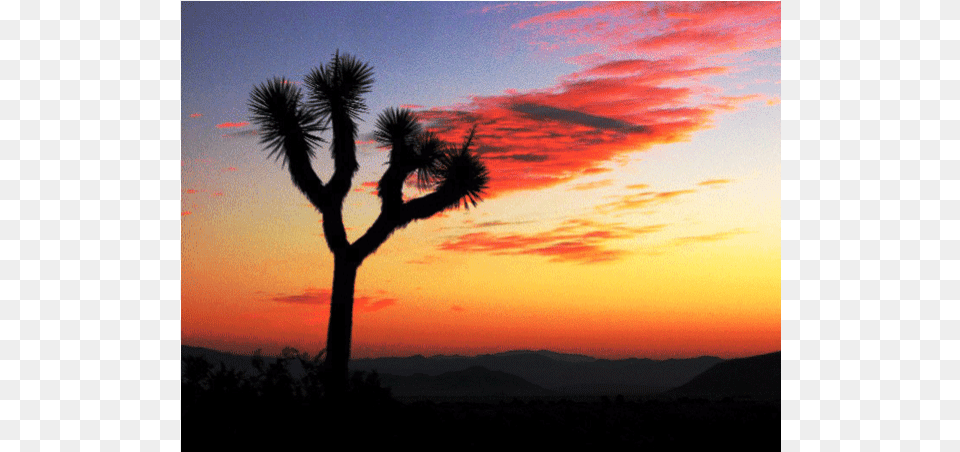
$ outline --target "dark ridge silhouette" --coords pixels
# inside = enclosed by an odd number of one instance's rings
[[[411,376],[380,375],[380,380],[384,387],[389,387],[394,397],[447,398],[494,397],[498,398],[515,397],[553,396],[554,393],[514,375],[486,369],[477,365],[464,370],[444,373],[434,376],[418,373]]]
[[[598,359],[583,355],[571,355],[542,350],[536,352],[521,350],[467,357],[463,356],[437,355],[429,358],[419,355],[402,358],[353,359],[350,364],[351,371],[377,371],[388,386],[401,380],[386,380],[395,377],[408,377],[418,374],[434,377],[479,366],[491,371],[506,373],[561,396],[640,395],[653,395],[681,385],[723,360],[715,357],[657,360],[635,358],[620,360]],[[250,358],[198,347],[182,346],[183,356],[202,356],[216,363],[223,362],[228,368],[251,375],[256,371],[250,363]],[[287,364],[290,374],[299,378],[305,373],[298,360],[291,360]],[[403,395],[430,396],[429,391],[419,394],[404,390]],[[268,366],[277,358],[262,357]]]
[[[531,350],[517,350],[515,351],[509,351],[491,354],[491,356],[507,356],[514,355],[537,354],[559,361],[572,362],[592,362],[598,359],[589,356],[577,354],[568,354],[555,352],[547,350],[529,351]]]
[[[299,87],[284,78],[275,78],[255,87],[250,96],[251,121],[259,126],[259,134],[271,157],[278,159],[288,168],[293,183],[323,216],[323,236],[333,256],[334,268],[325,361],[329,393],[344,393],[347,388],[355,286],[359,266],[396,231],[415,221],[426,219],[445,210],[478,205],[485,193],[489,179],[486,167],[470,149],[475,135],[475,127],[460,146],[447,144],[422,128],[413,112],[407,109],[388,109],[378,116],[374,136],[378,144],[390,150],[388,166],[378,183],[378,195],[381,200],[381,212],[366,232],[350,244],[343,221],[342,208],[358,168],[356,152],[357,120],[367,109],[363,96],[370,92],[374,81],[372,67],[351,56],[337,52],[328,63],[312,70],[304,79],[307,95],[303,96]],[[325,184],[315,172],[311,162],[319,146],[327,141],[321,135],[330,130],[330,153],[334,163],[333,174]],[[411,200],[404,200],[403,188],[409,177],[415,180],[417,187],[430,193]]]
[[[740,451],[767,450],[777,447],[780,406],[779,400],[759,401],[728,398],[721,400],[678,398],[595,397],[575,399],[552,396],[508,397],[507,390],[534,391],[537,387],[514,376],[477,367],[436,376],[419,375],[402,378],[411,385],[420,385],[455,395],[451,401],[426,400],[398,402],[375,373],[354,373],[343,396],[329,396],[323,376],[322,353],[314,358],[288,347],[276,358],[250,357],[251,374],[228,368],[224,361],[210,362],[207,358],[221,358],[235,364],[237,355],[184,346],[182,385],[182,450],[243,450],[314,449],[330,442],[329,438],[347,438],[369,450],[396,448],[398,444],[410,444],[429,451],[435,448],[477,450],[508,447],[568,450],[574,447],[663,450],[699,450],[729,448]],[[473,387],[499,391],[502,397],[482,400],[465,400]],[[299,363],[304,374],[295,377],[290,371],[294,363]]]
[[[781,393],[781,351],[745,358],[734,359],[718,363],[682,386],[669,391],[664,395],[675,396],[718,398],[743,398],[761,400],[779,400]]]
[[[715,357],[658,360],[640,359],[610,360],[593,358],[582,355],[569,355],[552,352],[511,351],[502,353],[465,357],[426,358],[421,355],[404,358],[359,359],[351,361],[351,369],[366,371],[375,370],[382,374],[408,376],[418,373],[434,376],[477,366],[518,376],[543,388],[565,394],[580,395],[652,394],[682,385],[723,359]]]

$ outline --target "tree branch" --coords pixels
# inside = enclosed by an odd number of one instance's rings
[[[358,239],[352,246],[354,252],[360,262],[373,253],[398,229],[407,226],[410,222],[428,218],[442,211],[459,205],[459,196],[449,190],[437,190],[437,191],[401,204],[397,209],[390,211],[383,209],[378,217],[365,234]]]

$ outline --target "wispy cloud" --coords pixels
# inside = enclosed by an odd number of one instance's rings
[[[330,288],[314,288],[310,287],[297,294],[285,295],[279,294],[269,299],[277,302],[294,305],[329,305],[332,292]],[[361,295],[355,295],[354,300],[354,309],[359,312],[375,312],[394,305],[398,302],[398,299],[390,297]]]
[[[191,118],[196,118],[204,116],[200,113],[193,113],[188,116]]]
[[[430,265],[443,261],[440,257],[433,255],[426,255],[419,258],[406,261],[406,263],[424,265]]]
[[[748,233],[749,231],[739,228],[707,235],[689,236],[675,238],[670,241],[670,245],[677,246],[700,243],[707,243],[725,240],[736,236]]]
[[[659,224],[637,227],[632,227],[621,224],[609,224],[583,219],[575,219],[566,221],[555,229],[541,233],[530,234],[522,233],[506,233],[500,234],[485,231],[465,234],[442,243],[439,247],[442,250],[464,252],[479,252],[497,255],[537,255],[545,257],[554,262],[569,262],[587,264],[617,260],[627,255],[627,251],[610,247],[613,240],[632,238],[662,230],[667,225]]]
[[[687,190],[679,190],[659,192],[655,191],[643,191],[639,193],[632,193],[621,196],[614,201],[598,205],[595,209],[601,213],[609,213],[643,208],[658,204],[664,203],[680,196],[696,192],[688,188]],[[638,187],[646,188],[645,185],[640,184]]]
[[[221,133],[221,137],[242,137],[253,136],[258,135],[258,131],[254,129],[246,129],[248,130],[243,130],[222,134]]]
[[[221,123],[216,125],[217,128],[234,128],[243,127],[249,125],[249,122],[248,122],[242,121],[244,122],[227,122]]]
[[[593,189],[605,187],[612,185],[614,181],[611,179],[602,180],[577,184],[571,187],[570,190],[581,191],[593,190]]]
[[[711,179],[698,183],[699,186],[712,186],[723,185],[732,182],[731,180],[727,179]]]

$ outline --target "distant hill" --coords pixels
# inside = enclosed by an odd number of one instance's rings
[[[657,394],[689,383],[705,371],[725,362],[717,357],[657,360],[636,358],[617,360],[599,359],[583,355],[566,354],[543,350],[538,351],[518,350],[472,357],[441,355],[430,357],[421,356],[360,359],[350,361],[350,371],[378,371],[384,386],[390,387],[396,396],[430,396],[443,395],[480,396],[510,394],[518,396],[534,396],[551,394],[563,396],[624,395],[648,395]],[[254,374],[251,357],[183,345],[182,356],[200,356],[217,365],[222,362],[228,368]],[[304,370],[296,359],[287,363],[292,376],[301,377]],[[775,392],[779,398],[779,354],[777,356]],[[265,365],[271,364],[277,358],[264,356]]]
[[[516,376],[501,372],[489,370],[479,366],[475,366],[464,370],[444,373],[437,376],[430,376],[423,374],[417,374],[410,376],[400,376],[385,374],[380,375],[383,386],[391,387],[391,394],[398,397],[411,397],[415,396],[428,397],[484,397],[489,396],[524,397],[553,395],[553,393]]]
[[[665,395],[676,396],[717,398],[731,397],[736,398],[749,398],[759,400],[779,400],[780,396],[781,366],[781,351],[745,358],[728,360],[717,364],[683,385],[667,392]]]
[[[433,376],[477,366],[518,376],[540,387],[566,395],[620,394],[631,395],[658,393],[681,385],[722,360],[716,357],[658,360],[632,358],[621,360],[598,359],[582,355],[570,355],[546,351],[512,351],[502,353],[482,355],[474,357],[457,357],[429,358],[419,355],[403,358],[388,358],[360,359],[351,361],[351,369],[367,371],[375,370],[382,374],[402,376],[411,376],[418,373]]]

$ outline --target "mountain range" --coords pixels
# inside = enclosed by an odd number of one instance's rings
[[[467,397],[501,396],[520,397],[625,395],[630,396],[659,394],[672,397],[714,397],[737,396],[771,399],[779,399],[780,352],[748,358],[729,360],[708,356],[694,358],[657,360],[632,358],[617,360],[599,359],[583,355],[559,353],[546,350],[518,350],[470,357],[455,355],[447,355],[357,359],[350,362],[350,371],[375,371],[380,375],[381,381],[396,397]],[[228,368],[251,374],[255,373],[250,356],[236,355],[203,348],[182,345],[183,356],[201,356],[218,366],[221,362]],[[301,376],[304,371],[296,359],[287,363],[292,376]],[[264,357],[265,364],[271,364],[276,358]]]

